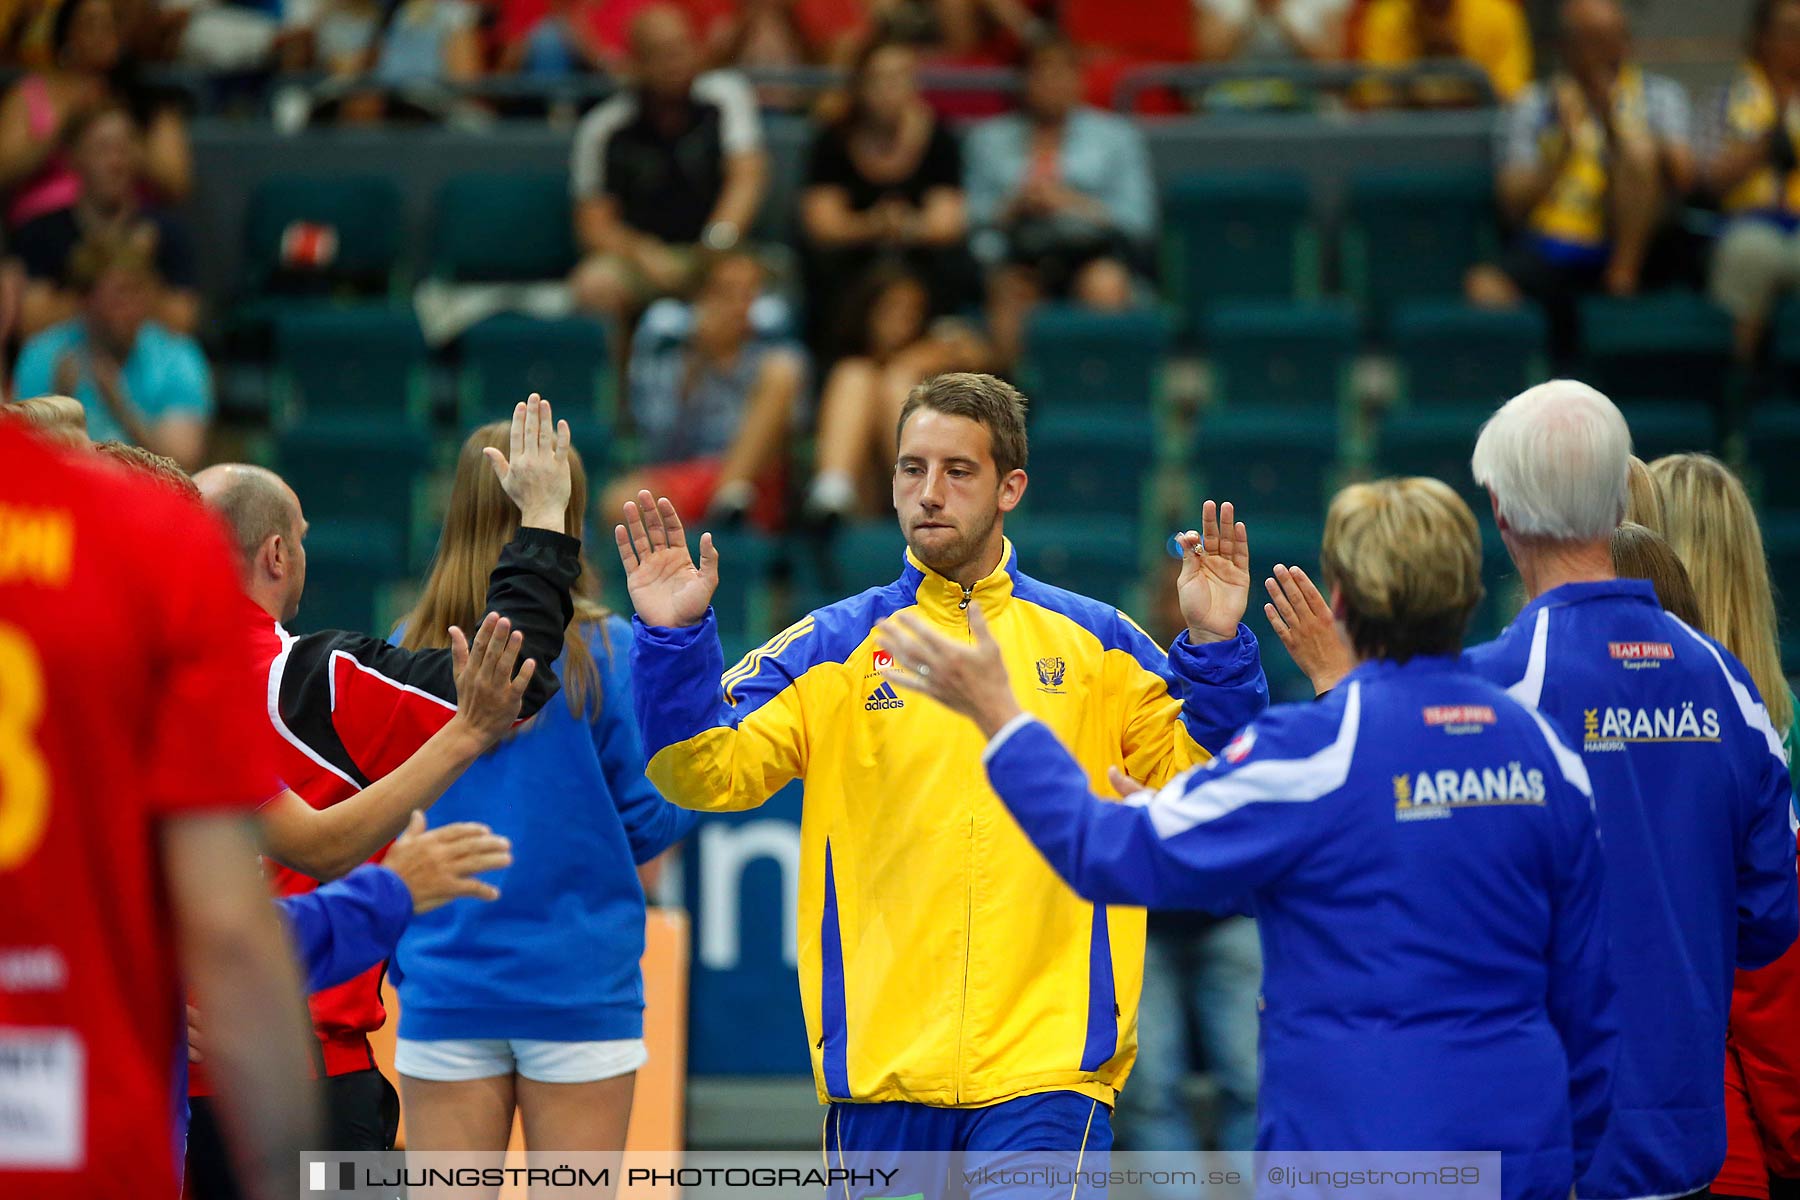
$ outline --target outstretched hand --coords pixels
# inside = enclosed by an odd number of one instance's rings
[[[1277,564],[1271,577],[1264,581],[1271,601],[1263,606],[1265,615],[1296,664],[1313,684],[1316,695],[1333,689],[1354,667],[1353,658],[1339,635],[1331,608],[1319,590],[1300,568]]]
[[[536,660],[528,658],[515,674],[524,634],[512,630],[510,621],[490,612],[477,630],[472,645],[459,627],[449,627],[457,697],[457,716],[475,736],[484,751],[496,744],[517,721],[524,695],[535,672]]]
[[[426,913],[464,896],[490,902],[499,898],[499,890],[475,876],[512,865],[510,840],[493,833],[487,825],[470,822],[455,823],[428,830],[422,812],[414,811],[404,832],[389,849],[381,864],[399,874],[412,896],[414,914]]]
[[[566,512],[572,489],[569,458],[570,431],[566,421],[553,421],[551,405],[534,392],[529,398],[515,407],[511,422],[509,455],[493,447],[483,449],[505,493],[520,509],[522,526],[581,536],[579,530],[566,529]]]
[[[615,527],[615,539],[626,574],[627,589],[638,616],[649,626],[676,627],[696,625],[704,618],[719,581],[719,559],[710,531],[700,536],[700,563],[696,566],[688,549],[684,528],[672,502],[667,497],[656,499],[646,490],[624,505],[624,523]]]
[[[1248,605],[1250,583],[1248,538],[1245,523],[1235,521],[1234,505],[1228,501],[1220,505],[1208,499],[1202,507],[1202,529],[1176,535],[1182,550],[1182,567],[1177,586],[1180,604],[1192,643],[1204,644],[1234,639]]]
[[[990,738],[1022,711],[1013,692],[1001,652],[978,605],[968,609],[972,644],[953,640],[906,611],[895,615],[876,628],[877,644],[894,656],[894,665],[883,670],[896,685],[921,693],[976,722],[985,737]]]

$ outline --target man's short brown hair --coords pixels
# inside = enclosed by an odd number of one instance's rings
[[[968,418],[984,426],[990,434],[992,456],[1000,477],[1027,467],[1028,445],[1026,430],[1027,400],[1014,386],[992,375],[979,373],[957,372],[938,375],[917,385],[903,403],[897,430],[902,433],[908,419],[920,409],[928,409],[948,415]]]
[[[1453,655],[1460,650],[1469,619],[1482,598],[1480,529],[1468,505],[1446,484],[1432,478],[1410,477],[1355,484],[1338,493],[1329,508],[1321,551],[1321,563],[1327,582],[1338,589],[1345,609],[1344,624],[1359,655],[1404,662],[1417,655]]]
[[[201,500],[200,490],[187,473],[174,459],[132,444],[110,440],[96,443],[92,448],[96,454],[129,470],[152,478],[184,496],[195,501]]]

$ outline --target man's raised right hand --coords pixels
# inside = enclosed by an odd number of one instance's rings
[[[483,451],[506,493],[521,510],[521,525],[580,537],[580,529],[567,529],[567,508],[572,488],[569,455],[570,434],[567,422],[554,420],[550,404],[535,393],[515,407],[510,428],[510,455],[490,446]]]
[[[702,622],[718,584],[718,555],[710,533],[703,533],[700,540],[700,560],[697,568],[687,547],[684,528],[670,499],[656,499],[646,490],[624,505],[624,523],[615,527],[615,538],[626,574],[627,589],[638,616],[648,625],[660,627],[691,626]]]

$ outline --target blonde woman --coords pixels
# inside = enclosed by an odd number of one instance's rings
[[[695,817],[665,803],[648,782],[627,676],[628,625],[598,604],[594,573],[584,562],[557,672],[564,692],[517,734],[475,763],[434,807],[433,822],[479,820],[512,841],[515,866],[489,876],[501,897],[477,914],[453,905],[421,918],[409,929],[391,963],[402,1009],[397,1053],[411,1149],[505,1150],[517,1110],[532,1150],[618,1151],[624,1144],[636,1071],[644,1062],[641,973],[645,902],[636,869],[686,834]],[[462,448],[435,563],[421,596],[397,636],[408,649],[446,645],[449,626],[471,628],[482,612],[487,578],[519,518],[484,459],[508,445],[509,427],[497,422],[474,431]],[[572,448],[567,529],[579,536],[588,486],[579,457]]]
[[[1742,481],[1721,462],[1705,454],[1676,454],[1650,464],[1664,500],[1667,539],[1684,562],[1695,586],[1702,628],[1740,659],[1756,684],[1775,729],[1782,735],[1792,777],[1796,764],[1795,699],[1781,669],[1776,611],[1758,522]],[[1726,1162],[1710,1188],[1715,1196],[1766,1199],[1773,1181],[1800,1178],[1800,1056],[1800,952],[1791,951],[1761,970],[1737,973],[1728,1030],[1726,1080],[1728,1150]]]
[[[1791,767],[1796,763],[1795,699],[1782,671],[1776,610],[1760,528],[1744,485],[1730,469],[1711,455],[1691,453],[1666,456],[1650,465],[1664,504],[1665,536],[1687,568],[1697,595],[1704,631],[1732,652],[1749,671],[1776,730],[1782,734]]]

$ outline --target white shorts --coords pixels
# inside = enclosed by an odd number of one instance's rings
[[[461,1082],[515,1074],[539,1083],[591,1083],[631,1074],[649,1059],[643,1038],[602,1041],[559,1041],[516,1039],[401,1040],[397,1041],[394,1064],[396,1072],[422,1081]]]

